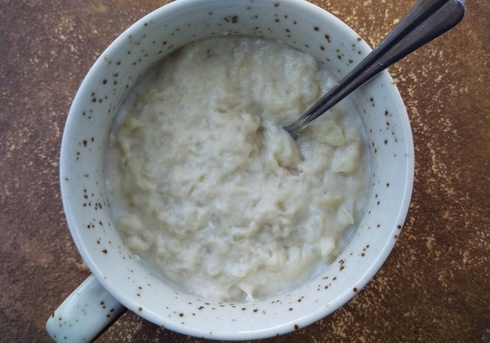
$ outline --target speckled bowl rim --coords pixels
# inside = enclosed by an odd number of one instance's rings
[[[370,154],[385,153],[387,141],[395,142],[393,165],[386,166],[402,182],[398,185],[391,185],[390,193],[397,200],[391,205],[376,206],[374,199],[366,210],[375,213],[378,207],[384,209],[391,222],[357,230],[353,241],[370,234],[380,239],[357,253],[367,256],[365,260],[342,253],[333,264],[337,271],[347,270],[349,277],[327,276],[310,283],[299,291],[294,290],[285,295],[277,296],[278,301],[270,299],[242,305],[213,303],[174,291],[173,295],[181,300],[168,299],[170,303],[182,303],[182,308],[159,312],[153,306],[154,299],[137,298],[135,294],[139,288],[137,279],[116,274],[110,264],[102,261],[107,258],[108,251],[124,257],[133,265],[137,265],[119,241],[105,241],[105,235],[112,230],[106,226],[108,219],[104,213],[107,205],[102,183],[98,182],[90,184],[95,188],[82,190],[84,183],[94,175],[102,175],[103,161],[84,158],[85,154],[98,156],[105,143],[89,135],[77,141],[72,138],[80,136],[80,127],[98,129],[92,123],[86,124],[87,119],[98,115],[96,108],[104,109],[107,118],[98,119],[98,124],[108,125],[127,93],[123,88],[131,89],[134,84],[154,62],[144,64],[148,54],[141,50],[132,67],[140,71],[136,77],[123,80],[127,83],[121,87],[121,80],[125,72],[109,74],[120,64],[117,57],[130,43],[132,50],[128,54],[136,52],[138,47],[145,39],[141,29],[162,24],[162,18],[170,13],[182,15],[191,6],[197,11],[207,9],[212,5],[215,17],[222,11],[229,11],[229,15],[221,15],[222,25],[215,30],[220,34],[235,34],[236,23],[241,24],[240,17],[250,7],[271,10],[256,15],[270,16],[266,19],[284,29],[282,21],[291,22],[296,14],[299,20],[308,20],[310,26],[304,25],[293,32],[281,31],[280,36],[289,39],[289,44],[318,56],[319,50],[287,36],[321,35],[326,47],[337,38],[321,31],[326,22],[347,37],[352,47],[340,46],[338,59],[345,59],[345,65],[331,71],[339,77],[371,50],[349,27],[333,15],[306,1],[286,0],[262,2],[231,0],[219,8],[220,0],[178,0],[152,12],[134,24],[114,41],[94,64],[84,80],[73,102],[65,128],[61,150],[60,173],[63,203],[70,231],[83,259],[102,285],[124,305],[145,319],[171,330],[193,336],[214,339],[241,340],[265,338],[297,330],[325,317],[349,301],[377,272],[391,252],[407,214],[413,185],[414,162],[413,142],[407,113],[400,95],[388,73],[384,72],[373,81],[356,92],[359,98],[372,100],[373,104],[363,105],[365,109],[375,105],[370,93],[375,87],[384,87],[382,102],[391,102],[391,112],[379,121],[393,120],[397,127],[386,128],[379,124],[380,133],[368,132],[373,138]],[[329,303],[318,305],[318,296],[310,300],[305,292],[316,292],[329,287],[340,291],[327,297]],[[158,43],[164,46],[152,51],[163,56],[174,49],[169,39]],[[374,180],[369,191],[378,198],[377,188],[384,193],[390,182],[380,187],[380,180]],[[261,27],[260,30],[248,28],[257,35],[271,34],[271,27]],[[366,263],[358,261],[370,261],[367,266],[354,276],[349,270]],[[205,316],[192,317],[202,306]],[[105,91],[102,85],[114,84],[114,90]],[[112,97],[118,99],[106,107],[105,100]],[[231,313],[239,319],[230,321],[224,316]],[[95,245],[96,233],[98,229],[101,237]],[[288,19],[281,11],[287,7]],[[127,268],[125,273],[140,273]],[[196,35],[187,37],[190,42]],[[377,139],[382,133],[386,138]],[[86,206],[93,206],[87,213]],[[88,213],[94,217],[85,219]],[[324,60],[326,64],[335,62]],[[101,79],[101,75],[109,75]]]

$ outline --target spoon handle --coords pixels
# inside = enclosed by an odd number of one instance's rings
[[[457,25],[464,18],[465,7],[464,0],[420,0],[412,9],[372,52],[365,58],[333,88],[321,98],[298,119],[291,124],[284,127],[294,138],[309,124],[352,92],[382,71],[409,54]]]

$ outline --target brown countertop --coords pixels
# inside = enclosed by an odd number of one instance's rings
[[[416,154],[416,171],[413,198],[406,224],[392,253],[378,274],[353,300],[329,317],[295,333],[263,342],[490,342],[490,95],[490,2],[486,0],[468,0],[466,18],[460,26],[413,54],[390,69],[404,99],[412,124]],[[58,156],[63,127],[71,101],[82,79],[96,58],[116,36],[131,24],[166,1],[67,0],[25,1],[3,1],[0,11],[0,226],[1,233],[0,246],[0,342],[50,342],[45,330],[45,321],[60,303],[89,273],[78,254],[70,237],[63,214],[58,183]],[[416,1],[317,0],[312,1],[344,20],[372,45],[376,44]],[[127,311],[116,323],[99,338],[98,342],[201,342],[196,339],[161,329]]]

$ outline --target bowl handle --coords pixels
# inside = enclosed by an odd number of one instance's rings
[[[92,274],[74,290],[53,313],[47,321],[46,328],[51,338],[56,342],[92,342],[97,336],[127,309],[115,299],[97,280]]]

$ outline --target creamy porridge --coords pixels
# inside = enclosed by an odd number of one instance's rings
[[[305,130],[295,142],[281,126],[292,122],[337,81],[312,57],[275,41],[229,36],[195,42],[179,50],[154,69],[132,96],[112,134],[108,154],[108,189],[120,231],[131,250],[186,290],[204,298],[224,301],[260,298],[292,287],[325,266],[339,251],[346,232],[352,225],[363,202],[367,161],[360,121],[352,105],[345,101]]]

